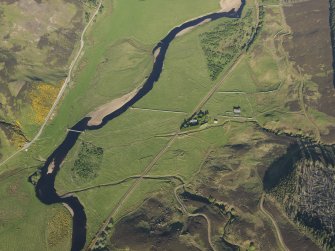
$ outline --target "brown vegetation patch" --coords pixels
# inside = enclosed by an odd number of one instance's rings
[[[335,92],[333,82],[332,51],[329,20],[329,0],[324,0],[316,1],[310,0],[302,2],[295,3],[290,6],[284,7],[284,11],[288,25],[290,26],[293,33],[291,37],[285,41],[284,45],[289,54],[289,58],[295,62],[302,70],[302,72],[307,74],[312,75],[312,81],[318,84],[318,91],[322,96],[318,98],[312,93],[312,101],[305,100],[308,105],[330,116],[335,116],[334,102],[335,98]],[[308,93],[303,94],[308,96]]]
[[[11,80],[12,76],[17,65],[17,60],[14,54],[10,51],[0,48],[0,79],[3,81],[0,81],[1,82],[5,82]]]
[[[332,50],[330,37],[329,16],[329,4],[328,0],[320,0],[318,1],[310,0],[308,1],[300,2],[284,7],[284,11],[288,25],[291,27],[293,33],[292,38],[285,42],[285,48],[289,51],[290,59],[294,61],[307,73],[313,74],[332,69]]]
[[[237,217],[232,224],[230,224],[226,231],[228,235],[231,239],[235,239],[246,243],[250,242],[254,242],[254,245],[257,247],[256,250],[270,250],[275,251],[280,249],[277,244],[276,236],[272,228],[271,223],[265,221],[264,222],[262,218],[258,218],[255,214],[255,219],[259,219],[259,222],[253,222],[248,219],[241,214],[241,217]]]
[[[317,101],[317,103],[313,106],[317,108],[318,110],[327,114],[327,115],[335,117],[335,108],[334,110],[335,102],[335,89],[333,85],[332,84],[333,78],[331,74],[327,74],[329,75],[325,77],[321,77],[313,76],[312,81],[317,83],[318,85],[318,90],[321,95],[321,96]]]
[[[6,122],[0,121],[0,128],[5,134],[7,138],[11,144],[18,148],[23,147],[24,144],[28,142],[28,140],[23,133],[18,125],[14,125]]]
[[[229,192],[229,196],[231,200],[232,204],[236,205],[243,211],[252,213],[257,211],[258,210],[259,200],[259,194],[249,190],[251,190],[252,189],[247,189],[243,187],[238,187],[237,189]]]
[[[296,112],[301,110],[299,102],[296,100],[292,101],[290,101],[285,104],[285,106],[289,108],[290,111],[295,112]]]
[[[335,140],[335,126],[332,126],[328,127],[328,134],[324,135],[322,135],[322,138],[321,136],[323,142],[328,143],[333,143]]]
[[[206,249],[211,250],[211,247],[208,241],[207,234],[208,233],[207,226],[207,222],[204,217],[200,216],[196,216],[198,217],[190,217],[187,223],[187,225],[185,229],[185,233],[187,233],[195,237],[195,240],[196,242],[202,244],[200,245],[206,248]]]
[[[19,1],[20,0],[0,0],[0,3],[12,4]]]
[[[183,227],[183,224],[177,220],[178,216],[176,212],[176,208],[165,205],[157,199],[149,199],[139,209],[116,224],[114,233],[111,239],[110,247],[112,250],[129,248],[131,250],[168,250],[172,251],[177,250],[196,250],[198,249],[182,242],[179,238],[179,236]]]

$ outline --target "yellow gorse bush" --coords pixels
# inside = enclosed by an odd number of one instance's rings
[[[61,84],[56,86],[51,84],[43,83],[39,83],[36,88],[30,93],[30,97],[32,105],[32,108],[34,112],[34,122],[39,123],[37,124],[42,124],[44,120],[52,106],[52,105],[58,94]]]
[[[48,228],[47,229],[47,238],[48,246],[55,246],[63,241],[63,239],[69,236],[71,236],[71,227],[72,223],[70,214],[69,214],[65,208],[61,208],[63,209],[53,209],[50,213],[50,217],[47,224]]]

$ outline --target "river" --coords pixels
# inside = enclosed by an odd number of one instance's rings
[[[56,177],[61,165],[68,153],[76,143],[80,135],[80,132],[87,130],[97,130],[101,128],[110,121],[119,116],[129,109],[134,104],[147,94],[154,86],[154,85],[158,80],[162,71],[166,54],[170,44],[174,39],[178,33],[188,28],[198,25],[206,20],[213,21],[223,17],[230,18],[240,18],[246,0],[242,0],[242,3],[240,7],[237,11],[223,12],[215,12],[186,22],[181,25],[174,28],[156,45],[152,52],[153,54],[157,54],[151,73],[143,85],[134,97],[126,103],[120,108],[104,117],[100,125],[88,126],[89,117],[84,118],[71,128],[73,131],[68,132],[64,140],[53,152],[47,159],[40,171],[41,175],[35,187],[36,195],[41,202],[48,205],[58,203],[66,203],[73,211],[73,220],[72,243],[71,251],[75,251],[82,250],[86,243],[86,225],[87,219],[84,208],[77,197],[73,196],[59,197],[54,186]],[[31,177],[29,179],[31,182]]]

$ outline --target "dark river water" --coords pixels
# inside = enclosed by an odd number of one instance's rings
[[[86,243],[86,224],[87,220],[84,208],[77,197],[73,196],[64,197],[60,197],[57,193],[54,186],[55,179],[62,163],[71,149],[76,143],[80,135],[80,132],[69,131],[64,140],[53,152],[48,158],[41,170],[41,176],[35,187],[36,195],[41,202],[48,205],[56,203],[66,203],[73,211],[73,221],[72,244],[71,250],[73,251],[82,250]],[[235,12],[233,11],[230,12],[214,13],[203,16],[187,22],[173,29],[157,44],[153,50],[153,54],[158,49],[160,49],[155,61],[151,72],[144,84],[135,96],[128,102],[119,109],[111,113],[105,117],[100,125],[94,126],[88,126],[89,117],[85,117],[70,129],[77,131],[96,130],[101,128],[113,119],[121,115],[131,106],[147,94],[154,86],[154,85],[158,80],[162,71],[166,53],[170,44],[179,32],[187,28],[195,26],[207,19],[211,19],[213,21],[223,17],[232,18],[240,18],[242,10],[245,4],[245,0],[242,0],[242,4],[239,10]],[[48,174],[48,166],[53,162],[54,164],[54,171]]]

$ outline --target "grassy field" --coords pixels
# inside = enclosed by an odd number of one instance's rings
[[[71,215],[62,205],[46,206],[40,203],[35,197],[35,193],[33,187],[27,181],[27,177],[33,168],[19,172],[15,171],[5,173],[0,176],[1,186],[0,198],[2,202],[0,206],[0,250],[65,250],[69,249],[71,242],[71,232],[72,224]]]
[[[138,1],[130,0],[128,1],[117,1],[105,3],[105,9],[101,17],[97,19],[94,28],[88,38],[89,45],[85,51],[84,57],[75,76],[75,84],[61,108],[60,113],[69,116],[60,120],[65,120],[72,124],[100,105],[109,102],[110,100],[128,92],[140,84],[144,79],[147,73],[151,70],[153,59],[151,51],[154,47],[164,36],[173,27],[189,19],[211,11],[217,10],[219,7],[218,2],[214,0],[209,1],[197,0],[196,2],[192,1],[173,2],[159,1]],[[103,63],[106,58],[111,62],[104,67]],[[103,95],[96,96],[95,99],[91,99],[91,95],[95,93]],[[82,103],[80,107],[73,105],[73,101]],[[159,16],[160,23],[151,20],[158,20]],[[123,72],[124,68],[127,68],[128,72]],[[176,13],[172,17],[170,13]],[[190,4],[194,7],[189,9]],[[84,102],[87,100],[91,100],[91,102]],[[97,69],[102,71],[97,73]]]

